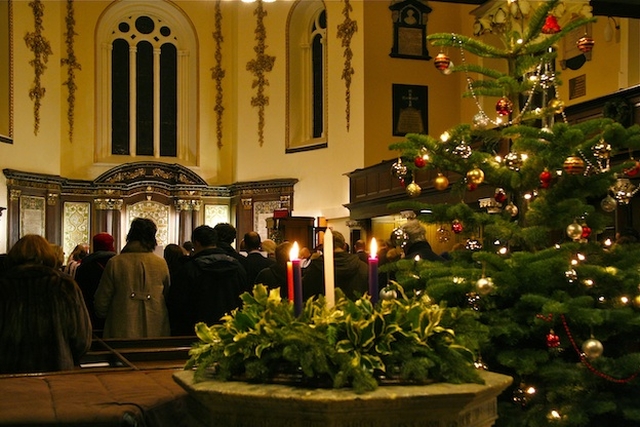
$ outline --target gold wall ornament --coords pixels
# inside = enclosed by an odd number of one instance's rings
[[[345,96],[346,105],[345,109],[346,117],[346,127],[348,132],[350,128],[350,88],[353,74],[355,73],[354,69],[351,63],[353,56],[353,52],[351,48],[351,42],[352,38],[357,31],[357,22],[350,18],[350,13],[353,9],[349,0],[344,0],[344,7],[342,13],[344,15],[344,19],[342,23],[338,25],[337,37],[343,42],[341,44],[344,49],[343,55],[345,59],[344,66],[341,77],[345,82],[346,91]]]
[[[67,14],[65,18],[66,25],[65,40],[67,57],[61,59],[61,66],[67,65],[67,79],[62,83],[68,87],[67,108],[67,116],[69,128],[68,132],[70,142],[73,143],[74,121],[75,99],[75,94],[77,87],[75,80],[75,74],[76,70],[81,70],[81,66],[77,61],[74,48],[74,38],[77,33],[75,33],[75,21],[73,4],[74,0],[67,0]]]
[[[222,81],[224,78],[226,73],[222,66],[222,44],[224,40],[222,33],[222,28],[221,24],[222,18],[221,10],[220,6],[221,0],[217,0],[215,4],[214,21],[215,29],[213,33],[213,37],[215,45],[215,51],[214,56],[215,62],[215,66],[211,68],[212,73],[212,77],[215,82],[216,92],[214,111],[216,115],[216,135],[218,148],[222,148],[223,126],[222,118],[224,110],[223,101],[223,90]]]
[[[35,75],[33,85],[29,92],[29,96],[34,102],[34,135],[38,134],[40,122],[40,111],[41,101],[45,94],[46,90],[42,85],[41,78],[47,68],[48,56],[53,54],[50,43],[42,34],[44,29],[43,25],[44,5],[41,0],[32,0],[29,4],[33,11],[35,23],[35,27],[33,32],[29,32],[25,35],[24,39],[27,46],[34,54],[34,59],[28,62],[33,66]]]
[[[265,87],[270,84],[265,74],[272,70],[276,57],[265,54],[266,48],[266,29],[264,25],[264,18],[267,14],[263,7],[263,0],[258,0],[254,14],[257,19],[255,33],[256,44],[253,49],[256,53],[256,57],[248,62],[246,66],[247,71],[251,71],[255,77],[252,87],[257,88],[257,92],[255,96],[251,98],[251,105],[258,108],[258,136],[260,147],[264,142],[265,107],[269,104],[269,97],[264,94]]]

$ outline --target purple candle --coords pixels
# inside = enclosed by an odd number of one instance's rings
[[[379,295],[378,282],[378,269],[377,248],[377,244],[375,238],[373,238],[370,245],[370,257],[368,260],[369,272],[369,293],[371,297],[371,301],[374,305],[378,300]]]

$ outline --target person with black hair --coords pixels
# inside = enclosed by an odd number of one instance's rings
[[[114,245],[114,238],[109,233],[104,232],[93,235],[93,252],[86,256],[78,267],[76,271],[75,279],[83,293],[86,305],[90,315],[94,331],[99,330],[101,331],[104,327],[104,319],[97,317],[95,313],[94,302],[94,296],[107,263],[112,257],[116,255]]]
[[[209,325],[216,323],[221,323],[221,318],[241,304],[240,295],[248,289],[248,285],[246,273],[239,261],[226,253],[224,249],[218,247],[218,234],[215,229],[205,225],[194,228],[191,240],[194,245],[194,254],[186,259],[176,272],[169,293],[167,300],[172,328],[172,334],[177,336],[194,335],[194,327],[197,322],[204,322]]]
[[[232,257],[237,259],[241,264],[244,260],[244,256],[234,249],[232,245],[236,238],[237,233],[236,228],[232,225],[228,223],[218,223],[213,228],[217,234],[217,240],[216,247],[224,251],[228,255]]]
[[[273,265],[275,261],[264,256],[261,251],[261,237],[257,232],[253,231],[244,234],[244,239],[245,249],[247,252],[245,259],[241,262],[246,271],[248,283],[251,289],[256,282],[255,279],[260,271]]]
[[[169,336],[170,332],[169,318],[165,300],[170,284],[169,270],[166,261],[154,253],[157,243],[156,239],[157,225],[149,218],[135,218],[126,237],[127,242],[120,254],[111,258],[107,263],[94,298],[96,316],[106,318],[103,334],[103,338],[137,338]]]

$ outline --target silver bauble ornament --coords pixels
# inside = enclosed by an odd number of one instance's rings
[[[472,149],[469,145],[464,142],[462,142],[456,146],[453,150],[453,154],[460,157],[464,159],[466,159],[470,157],[472,153]]]
[[[398,161],[393,163],[391,167],[391,174],[396,178],[402,180],[402,179],[406,178],[408,171],[407,167],[403,164],[401,159],[398,159]]]
[[[602,343],[598,340],[592,337],[585,341],[582,345],[582,350],[585,355],[588,359],[595,359],[599,357],[603,354],[604,348]]]
[[[489,119],[487,115],[482,113],[477,113],[473,118],[473,123],[476,128],[481,129],[485,129],[489,124]]]
[[[482,249],[482,245],[479,240],[475,239],[468,239],[466,243],[465,244],[465,249],[471,251],[478,251]]]
[[[402,228],[395,228],[392,232],[390,236],[391,244],[392,242],[393,247],[403,247],[407,244],[409,237],[404,231]]]
[[[611,145],[602,139],[592,147],[592,149],[595,157],[601,160],[604,159],[608,159],[610,156],[612,149]]]
[[[389,288],[389,287],[385,287],[380,290],[379,294],[379,298],[382,300],[392,300],[397,298],[397,292],[394,290]]]
[[[510,170],[515,171],[519,171],[523,163],[522,156],[519,154],[514,152],[510,152],[505,155],[504,160],[505,164]]]
[[[490,277],[481,277],[476,283],[476,290],[481,296],[485,296],[492,292],[495,287],[494,283]]]

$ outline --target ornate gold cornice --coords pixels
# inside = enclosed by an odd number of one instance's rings
[[[352,38],[357,31],[357,22],[350,18],[350,14],[353,10],[349,0],[344,0],[344,6],[342,14],[344,15],[344,19],[342,23],[338,25],[337,37],[341,40],[341,44],[344,49],[343,55],[345,59],[344,66],[341,77],[345,82],[346,91],[345,96],[346,105],[345,109],[346,117],[346,127],[348,132],[350,128],[350,89],[352,77],[355,72],[351,62],[353,57],[353,52],[351,48],[351,42]]]
[[[249,61],[246,66],[247,71],[251,71],[254,75],[253,87],[257,87],[257,92],[255,96],[251,98],[251,105],[258,108],[258,133],[259,145],[262,146],[264,142],[265,107],[269,104],[269,97],[264,94],[265,87],[270,84],[265,74],[272,70],[276,57],[265,54],[266,48],[266,28],[264,25],[264,18],[267,14],[263,7],[263,0],[258,0],[254,14],[257,18],[255,33],[256,46],[253,48],[256,53],[256,58]]]

